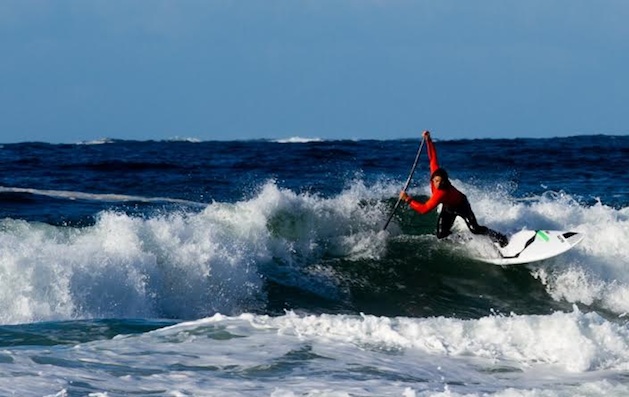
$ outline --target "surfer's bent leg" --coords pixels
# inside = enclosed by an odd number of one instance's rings
[[[474,213],[473,212],[469,203],[466,201],[461,207],[458,212],[460,216],[464,219],[468,227],[472,233],[480,235],[486,235],[493,241],[497,243],[502,247],[506,246],[508,243],[508,238],[503,234],[488,228],[484,226],[479,225]]]
[[[456,217],[456,213],[447,210],[442,208],[442,209],[438,217],[437,224],[437,238],[440,239],[447,237],[451,233],[451,229],[454,223]]]

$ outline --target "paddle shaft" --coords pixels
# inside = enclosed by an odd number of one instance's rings
[[[425,140],[423,137],[418,150],[415,159],[408,177],[406,182],[402,190],[402,191],[406,192],[410,184],[417,166],[418,162]],[[383,228],[383,230],[386,230],[395,213],[401,202],[401,197],[399,197],[388,219]]]

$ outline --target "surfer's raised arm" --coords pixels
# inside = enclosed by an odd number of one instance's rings
[[[426,130],[423,133],[423,137],[426,142],[428,158],[430,166],[430,170],[431,174],[439,168],[436,150],[433,142],[430,135],[430,132]]]

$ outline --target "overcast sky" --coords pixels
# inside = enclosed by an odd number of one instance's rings
[[[304,137],[330,139],[381,139],[414,137],[427,128],[440,138],[548,137],[587,134],[626,134],[629,130],[629,1],[593,0],[477,0],[309,0],[0,0],[0,142],[40,141],[75,142],[104,138],[129,139],[193,138],[207,140]]]

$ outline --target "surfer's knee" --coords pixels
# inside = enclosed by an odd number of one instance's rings
[[[449,230],[437,230],[436,235],[438,239],[442,239],[450,235],[451,233],[451,231]]]

